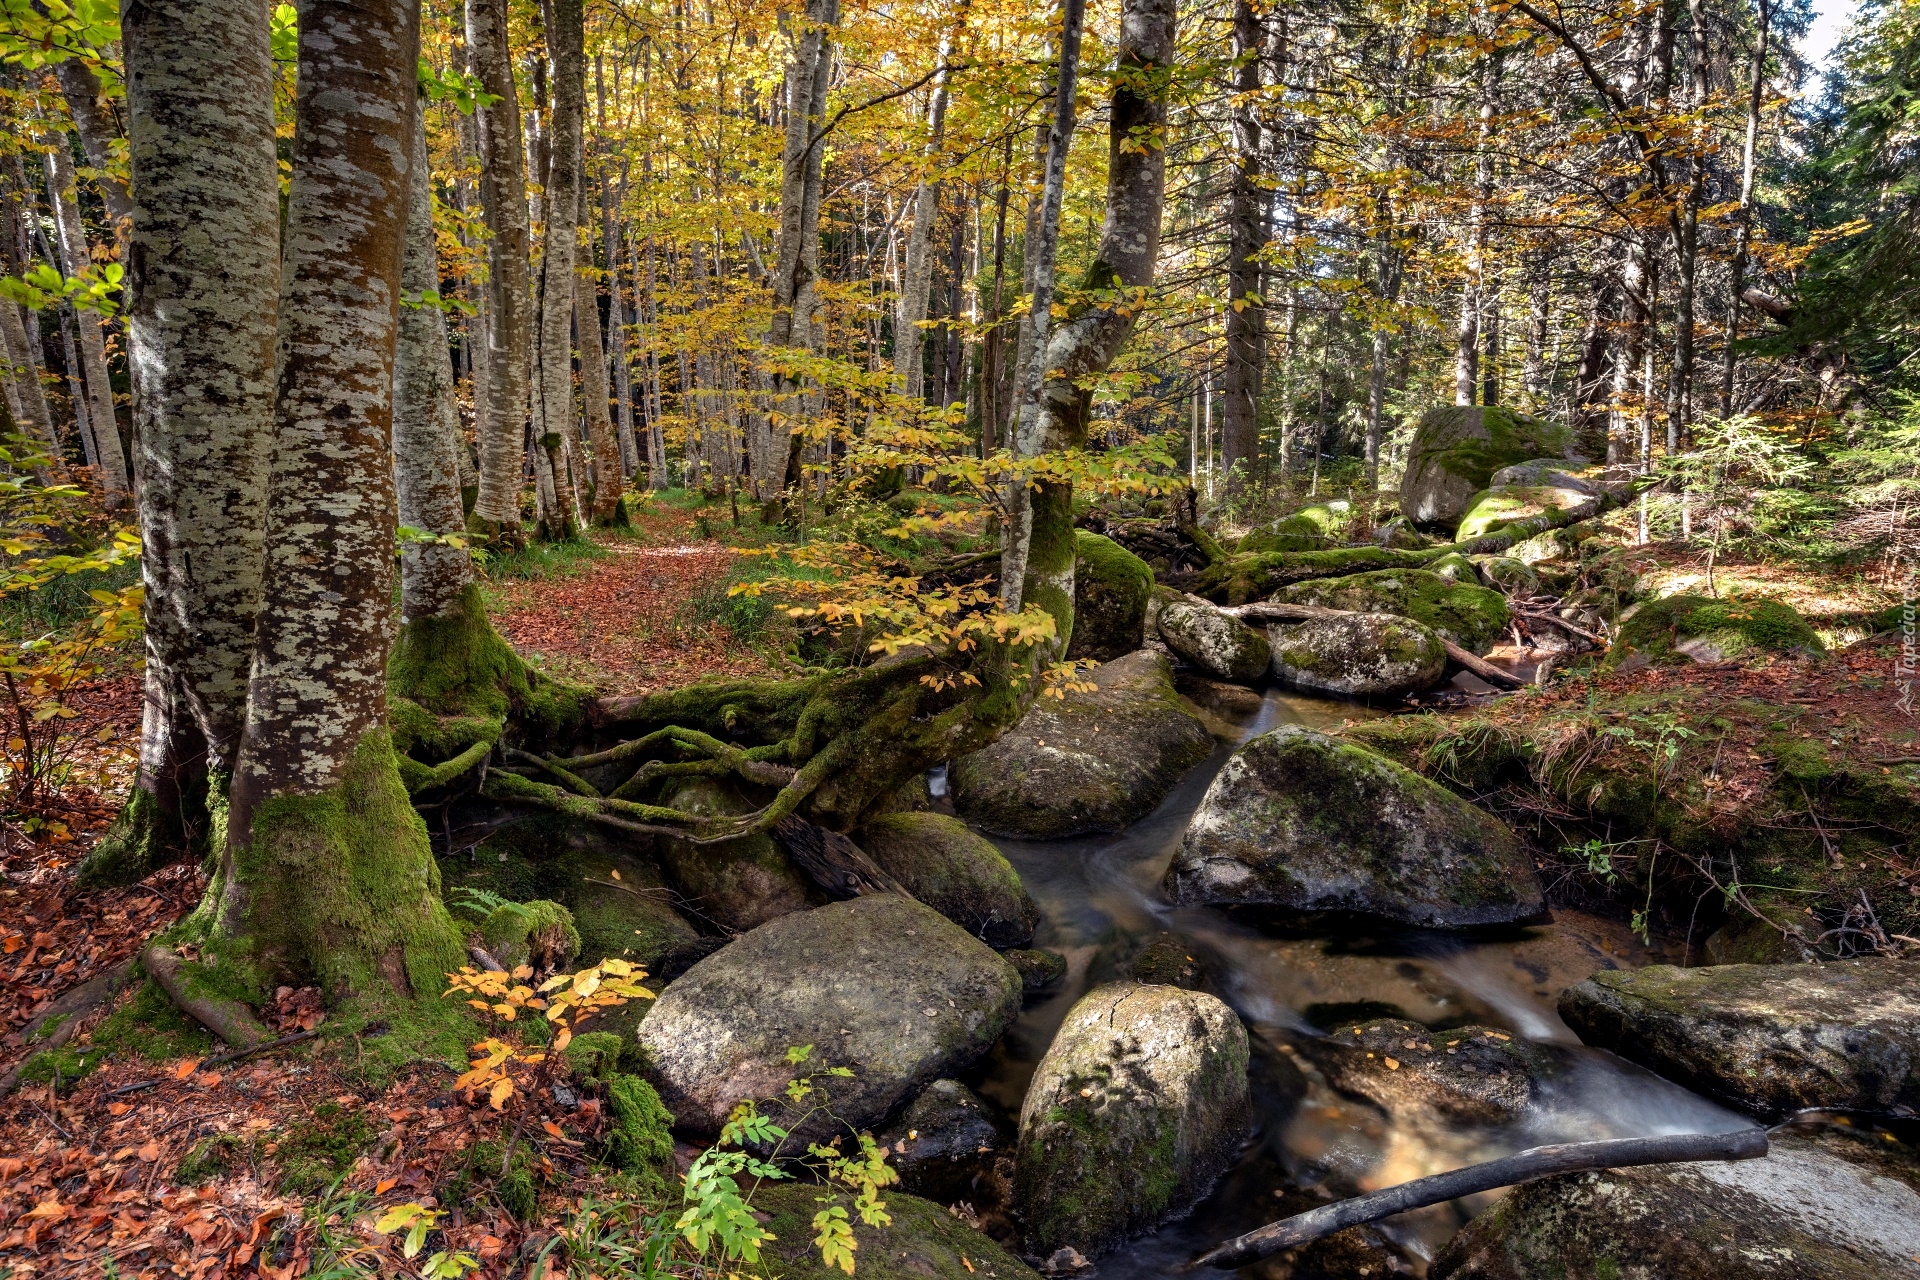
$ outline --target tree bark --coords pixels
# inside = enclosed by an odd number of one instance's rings
[[[419,0],[307,0],[301,7],[292,173],[287,210],[266,563],[244,737],[230,792],[229,838],[209,901],[215,905],[202,957],[262,993],[283,978],[316,980],[338,1000],[359,994],[375,1006],[397,994],[431,1000],[464,954],[443,907],[424,826],[408,803],[386,727],[387,658],[393,637],[395,490],[393,466],[392,397],[403,261],[414,155]]]
[[[1758,27],[1749,76],[1739,207],[1740,222],[1734,254],[1729,269],[1729,298],[1725,345],[1719,395],[1719,411],[1723,418],[1731,416],[1737,360],[1737,342],[1746,268],[1750,252],[1752,231],[1752,195],[1755,177],[1757,141],[1768,51],[1771,14],[1770,0],[1757,0]]]
[[[73,316],[87,400],[87,420],[92,426],[92,442],[109,508],[123,504],[130,490],[126,458],[118,427],[99,316],[85,316],[75,307]],[[49,139],[52,144],[46,158],[48,185],[62,273],[71,278],[91,265],[92,257],[78,209],[73,168],[65,134],[55,133]]]
[[[398,320],[393,386],[393,449],[398,523],[439,538],[461,534],[465,520],[459,485],[457,419],[445,312],[428,301],[403,306]],[[402,626],[420,618],[443,617],[454,610],[473,573],[466,547],[437,541],[414,541],[401,548]],[[416,159],[408,184],[408,208],[401,290],[411,299],[440,288],[423,112],[416,110],[413,143]]]
[[[1142,300],[1151,291],[1159,246],[1164,198],[1165,151],[1161,141],[1167,110],[1168,80],[1174,54],[1176,12],[1173,0],[1125,0],[1111,100],[1106,213],[1096,254],[1081,284],[1088,295],[1050,336],[1043,328],[1052,292],[1052,262],[1047,260],[1044,280],[1036,271],[1034,359],[1027,370],[1029,395],[1023,397],[1019,445],[1024,456],[1076,448],[1086,441],[1093,392],[1082,383],[1108,367],[1134,329]],[[1020,597],[1055,616],[1061,650],[1071,641],[1076,550],[1070,482],[1043,481],[1032,485],[1025,542],[1016,563],[1023,576]],[[1057,141],[1063,166],[1067,133],[1059,128],[1048,146],[1049,179],[1051,183]],[[1072,87],[1063,65],[1061,98],[1070,103]],[[1043,228],[1056,225],[1043,211]],[[1003,579],[1013,572],[1003,564]]]
[[[280,213],[267,0],[203,0],[167,6],[128,5],[123,23],[134,205],[129,234],[126,319],[143,552],[145,688],[139,772],[127,808],[82,870],[94,882],[130,882],[157,865],[202,853],[213,825],[206,796],[234,766],[241,739],[262,576],[280,260]]]
[[[1474,186],[1469,211],[1465,267],[1459,317],[1456,328],[1455,405],[1470,406],[1475,403],[1481,316],[1484,305],[1488,210],[1492,197],[1492,156],[1491,139],[1503,60],[1497,50],[1482,55],[1476,141]]]
[[[539,329],[535,360],[535,441],[546,455],[552,474],[553,492],[543,482],[540,487],[542,537],[561,541],[576,534],[577,490],[572,482],[576,421],[574,413],[571,328],[575,306],[575,272],[578,238],[584,102],[583,18],[580,0],[554,0],[547,40],[551,58],[551,103],[546,134],[548,158],[543,195],[546,217],[539,290]]]
[[[1259,452],[1258,407],[1266,359],[1265,304],[1260,292],[1261,269],[1256,257],[1265,244],[1265,194],[1261,187],[1261,130],[1256,99],[1260,86],[1262,31],[1251,0],[1234,0],[1232,15],[1234,65],[1231,116],[1234,168],[1228,207],[1227,309],[1225,315],[1225,360],[1220,405],[1222,462],[1227,474],[1229,496],[1237,496],[1250,483]]]
[[[593,525],[608,526],[622,522],[624,486],[620,443],[615,433],[609,409],[609,388],[605,355],[601,342],[597,289],[590,275],[575,273],[575,321],[581,362],[581,390],[592,460],[591,517]]]
[[[474,69],[485,92],[500,100],[476,111],[483,203],[490,232],[486,433],[479,438],[479,485],[473,510],[481,532],[517,542],[533,335],[529,226],[526,193],[526,165],[519,100],[508,40],[506,0],[468,0],[466,11],[467,45]]]
[[[111,176],[111,145],[116,133],[101,105],[101,87],[96,73],[80,59],[69,57],[56,64],[56,73],[90,167],[99,172],[96,182],[109,215],[114,224],[116,240],[123,250],[132,216],[132,200],[126,184]]]
[[[943,185],[933,171],[940,162],[948,103],[950,74],[946,67],[951,56],[953,35],[950,30],[942,35],[936,55],[940,66],[933,79],[928,109],[928,136],[921,155],[922,172],[914,194],[914,210],[907,243],[894,331],[894,370],[901,392],[911,399],[922,399],[924,392],[923,348],[925,335],[919,324],[927,318],[932,266],[930,243]]]

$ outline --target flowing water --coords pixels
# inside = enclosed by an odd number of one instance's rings
[[[1215,988],[1237,1009],[1253,1033],[1253,1132],[1237,1163],[1191,1214],[1098,1260],[1099,1280],[1170,1276],[1210,1245],[1314,1204],[1513,1153],[1539,1143],[1739,1129],[1747,1120],[1611,1055],[1582,1047],[1554,1012],[1558,992],[1598,970],[1657,961],[1622,924],[1558,910],[1553,925],[1473,938],[1354,920],[1255,927],[1222,910],[1168,907],[1157,888],[1188,820],[1218,769],[1239,743],[1284,723],[1332,730],[1367,709],[1272,691],[1202,708],[1222,742],[1207,762],[1189,773],[1154,813],[1119,834],[1043,842],[995,841],[1019,872],[1045,917],[1035,942],[1067,956],[1070,974],[1062,991],[1029,1006],[970,1084],[1016,1117],[1035,1067],[1074,1002],[1086,992],[1102,951],[1120,939],[1169,931],[1195,945],[1195,965],[1215,971]],[[1298,1046],[1329,1024],[1395,1012],[1431,1026],[1488,1026],[1549,1045],[1561,1068],[1527,1115],[1501,1127],[1396,1125],[1378,1109],[1332,1092]],[[1493,1197],[1483,1195],[1464,1205],[1442,1205],[1389,1219],[1377,1229],[1392,1246],[1361,1276],[1403,1269],[1418,1273],[1440,1244]]]

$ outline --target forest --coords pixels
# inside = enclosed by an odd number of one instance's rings
[[[1920,1280],[1920,50],[1918,0],[1057,0],[0,0],[0,1278],[1134,1280],[1236,1270],[1251,1280]]]

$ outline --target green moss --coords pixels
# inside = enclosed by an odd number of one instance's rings
[[[280,1190],[287,1195],[307,1196],[323,1190],[347,1171],[378,1134],[377,1129],[365,1108],[323,1101],[302,1120],[284,1131],[272,1150],[280,1166]]]
[[[84,1078],[111,1056],[132,1057],[158,1062],[210,1053],[216,1042],[201,1025],[179,1010],[158,988],[147,982],[136,989],[131,998],[78,1041],[34,1055],[23,1067],[22,1080],[31,1083],[51,1083],[57,1078],[65,1089]]]
[[[634,1075],[615,1074],[608,1083],[608,1101],[613,1121],[607,1137],[607,1161],[639,1181],[640,1196],[651,1201],[664,1199],[674,1171],[673,1144],[670,1130],[675,1118],[666,1110],[652,1085]]]
[[[135,884],[154,871],[181,862],[205,859],[210,846],[208,836],[212,825],[207,818],[208,786],[206,779],[197,777],[182,798],[180,809],[163,808],[150,790],[138,785],[130,791],[126,805],[74,874],[78,884],[92,889]]]
[[[478,584],[469,584],[453,609],[443,615],[412,620],[400,629],[388,668],[389,689],[396,707],[404,699],[443,723],[435,731],[419,716],[404,710],[394,719],[397,735],[410,751],[418,746],[438,755],[451,755],[478,740],[472,727],[448,728],[446,720],[496,725],[511,720],[529,737],[551,738],[581,724],[588,691],[541,676],[526,665],[491,625]]]
[[[1507,629],[1510,614],[1503,595],[1469,582],[1456,583],[1423,569],[1375,571],[1303,582],[1275,593],[1275,600],[1349,610],[1397,614],[1423,623],[1464,647],[1481,653],[1488,649]]]
[[[197,1141],[180,1161],[173,1178],[177,1185],[191,1187],[221,1177],[230,1171],[246,1149],[246,1144],[237,1134],[220,1133],[208,1136]]]
[[[1449,473],[1469,482],[1475,489],[1484,489],[1495,471],[1534,458],[1563,456],[1572,446],[1572,433],[1565,427],[1494,405],[1463,410],[1452,405],[1429,410],[1421,422],[1415,450],[1423,437],[1442,441],[1438,448],[1420,452],[1409,463],[1409,468],[1431,460]],[[1486,438],[1460,438],[1468,414],[1476,416]],[[1452,424],[1451,429],[1436,430],[1444,419]]]
[[[490,954],[508,969],[530,964],[539,969],[556,972],[581,952],[581,940],[568,908],[549,899],[528,902],[503,904],[490,913],[480,927],[482,942]]]
[[[1657,661],[1672,659],[1680,645],[1692,639],[1708,643],[1726,659],[1755,653],[1824,652],[1819,636],[1794,609],[1779,600],[1732,598],[1717,600],[1691,595],[1677,595],[1643,603],[1621,627],[1620,640],[1609,652],[1606,665],[1616,666],[1633,653],[1642,653]]]
[[[575,1035],[564,1052],[569,1071],[575,1081],[603,1084],[610,1080],[620,1060],[623,1048],[622,1038],[614,1032],[594,1031]]]
[[[777,1275],[784,1280],[846,1280],[839,1269],[824,1265],[813,1243],[813,1215],[830,1205],[840,1207],[852,1222],[856,1245],[857,1280],[1039,1280],[1035,1272],[985,1234],[969,1227],[940,1204],[888,1188],[882,1194],[891,1223],[877,1228],[863,1224],[848,1192],[821,1186],[764,1182],[753,1192],[752,1207],[768,1215],[766,1226],[776,1239],[767,1249],[758,1274]]]

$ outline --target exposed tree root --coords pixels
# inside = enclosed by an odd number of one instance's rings
[[[130,958],[64,993],[26,1024],[19,1033],[20,1039],[35,1050],[0,1078],[0,1098],[6,1098],[17,1087],[27,1067],[38,1053],[60,1049],[75,1035],[86,1013],[112,1000],[132,980],[135,960]],[[36,1038],[42,1028],[55,1018],[61,1021],[43,1038]]]
[[[236,1048],[251,1048],[270,1039],[270,1033],[243,1003],[194,989],[193,971],[188,962],[163,945],[155,943],[147,946],[140,954],[140,965],[175,1005],[201,1023],[226,1043]]]

